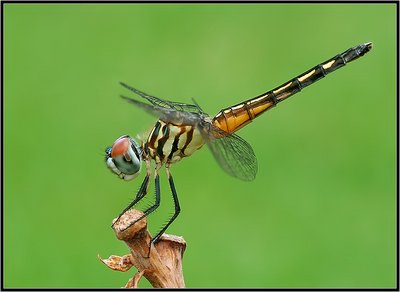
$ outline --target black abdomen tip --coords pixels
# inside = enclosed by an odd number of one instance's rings
[[[372,43],[373,42],[369,42],[361,44],[356,47],[353,48],[356,50],[358,56],[362,56],[371,50],[373,46]]]
[[[370,51],[373,47],[373,46],[372,42],[368,42],[364,44],[366,48],[366,51]]]

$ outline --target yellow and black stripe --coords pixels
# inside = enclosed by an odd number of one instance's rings
[[[173,163],[178,161],[185,157],[192,155],[193,153],[204,145],[204,141],[198,129],[193,125],[179,125],[158,120],[150,133],[146,142],[144,145],[144,149],[147,154],[158,163]]]
[[[304,88],[324,77],[328,74],[342,67],[348,63],[359,58],[372,49],[372,43],[365,43],[349,49],[346,51],[318,65],[278,87],[251,99],[245,101],[236,105],[223,109],[213,118],[212,122],[215,126],[228,133],[233,133],[247,124],[270,108],[274,106],[278,103],[299,92]]]

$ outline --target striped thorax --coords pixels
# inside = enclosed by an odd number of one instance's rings
[[[201,148],[205,143],[199,130],[193,125],[180,125],[171,123],[167,123],[159,119],[150,133],[146,142],[143,146],[144,152],[157,163],[165,164],[164,163],[170,164],[179,161],[183,158],[192,155],[197,150]]]

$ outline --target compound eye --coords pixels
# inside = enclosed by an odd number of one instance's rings
[[[122,136],[115,141],[111,149],[109,159],[112,161],[109,161],[111,168],[115,167],[115,171],[113,168],[112,170],[119,175],[122,174],[125,180],[129,178],[133,178],[133,175],[138,174],[140,170],[141,158],[137,155],[138,150],[137,150],[133,140],[128,136]]]
[[[124,136],[116,140],[112,147],[111,152],[111,157],[114,158],[121,155],[125,155],[130,147],[131,143],[129,138]]]

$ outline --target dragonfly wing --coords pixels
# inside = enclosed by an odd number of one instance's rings
[[[120,84],[129,90],[145,99],[155,106],[162,108],[178,110],[178,111],[182,111],[194,113],[203,113],[200,107],[196,104],[189,104],[183,103],[164,100],[154,96],[152,96],[143,92],[124,83],[120,82]]]
[[[225,172],[234,177],[247,181],[255,180],[258,168],[257,160],[251,145],[246,142],[245,140],[234,134],[229,134],[222,131],[214,127],[213,126],[215,133],[209,133],[207,144],[218,163]],[[212,138],[214,137],[221,137],[219,138]],[[223,136],[221,136],[222,132],[223,132]]]
[[[199,115],[195,113],[184,111],[177,110],[173,108],[162,107],[157,105],[152,105],[121,95],[121,97],[130,103],[144,110],[148,113],[162,120],[178,124],[182,124],[182,123],[190,125],[196,125],[200,119]]]
[[[153,106],[130,98],[123,95],[120,95],[120,97],[124,99],[128,102],[144,110],[148,113],[155,116],[159,117],[160,115],[160,111],[159,111]]]

